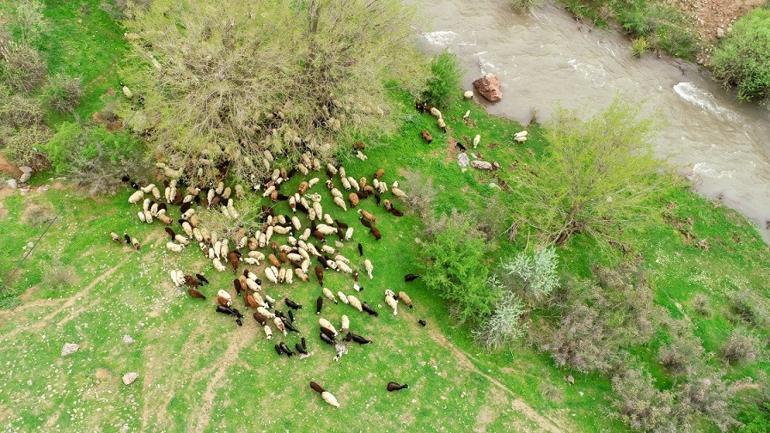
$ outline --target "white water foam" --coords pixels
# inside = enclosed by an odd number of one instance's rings
[[[600,88],[605,86],[607,78],[607,72],[601,65],[597,66],[580,62],[576,59],[570,59],[567,63],[576,71],[581,73],[586,80],[590,81],[595,88]]]
[[[459,35],[457,33],[450,31],[437,31],[424,33],[422,35],[430,44],[444,47],[448,46],[453,43],[457,40]]]
[[[681,82],[673,86],[674,92],[682,99],[702,109],[732,121],[737,121],[737,117],[735,113],[730,110],[719,105],[716,101],[714,95],[697,87],[693,84],[689,82]]]

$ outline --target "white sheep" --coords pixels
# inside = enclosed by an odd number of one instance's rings
[[[263,328],[267,341],[272,339],[272,331],[270,327],[266,324]]]
[[[391,190],[392,194],[397,197],[402,199],[406,199],[408,197],[406,193],[400,189],[396,187],[392,187]]]
[[[222,263],[219,258],[214,258],[212,261],[214,268],[219,272],[223,272],[227,269],[226,268]]]
[[[316,228],[321,234],[326,235],[336,234],[337,232],[337,228],[331,226],[326,224],[318,224]]]
[[[351,268],[348,264],[341,260],[336,260],[335,262],[337,266],[337,267],[341,272],[350,274],[352,273],[352,269]]]
[[[435,107],[431,107],[430,110],[431,115],[432,115],[437,118],[442,118],[443,116],[440,110],[439,110]]]
[[[288,335],[285,325],[280,317],[273,317],[273,322],[277,329],[283,333],[285,337],[286,336]]]
[[[320,179],[316,177],[314,177],[308,181],[309,188],[311,188],[315,185],[320,181]]]
[[[176,234],[174,238],[175,241],[185,246],[189,245],[190,242],[188,238],[180,234]]]
[[[333,200],[334,203],[339,207],[343,209],[343,211],[346,211],[347,209],[345,201],[340,197],[334,197]]]
[[[369,278],[372,279],[373,279],[373,270],[374,268],[372,262],[368,259],[367,258],[364,262],[364,266]]]
[[[386,304],[393,310],[393,315],[397,315],[398,303],[398,302],[395,297],[386,293],[385,300]]]
[[[334,336],[338,335],[338,333],[335,327],[327,320],[323,318],[319,318],[318,322],[321,327],[331,331]]]
[[[341,183],[344,189],[346,190],[350,190],[352,186],[351,185],[347,177],[341,177]]]
[[[342,291],[338,291],[337,294],[338,298],[345,304],[349,304],[349,301],[347,297]],[[336,301],[335,302],[336,304]]]
[[[473,148],[477,148],[480,143],[481,138],[480,134],[478,134],[474,137],[473,142]]]
[[[344,335],[345,334],[349,331],[350,326],[350,322],[348,316],[343,314],[341,317],[341,331]]]
[[[362,305],[360,301],[356,296],[352,295],[347,295],[347,297],[348,303],[360,312],[364,312],[363,311]]]
[[[325,297],[330,300],[336,304],[338,303],[338,302],[335,297],[331,290],[325,287],[323,289],[322,287],[322,292]]]
[[[278,277],[276,272],[274,272],[272,267],[268,267],[266,268],[265,269],[265,275],[267,279],[275,284],[279,283],[278,282]]]
[[[257,308],[257,312],[263,316],[269,319],[272,319],[276,317],[275,314],[272,313],[264,307],[261,306]]]
[[[335,396],[328,392],[329,391],[325,391],[321,393],[321,395],[322,399],[327,403],[332,406],[339,409],[340,405]]]
[[[173,252],[178,253],[182,252],[184,248],[184,246],[170,241],[166,243],[166,245],[167,249]]]
[[[300,221],[298,217],[296,216],[292,216],[291,219],[292,225],[293,225],[295,230],[300,231],[302,226]]]
[[[132,193],[127,201],[131,204],[135,204],[142,200],[144,196],[144,192],[140,190],[136,190],[133,194]]]

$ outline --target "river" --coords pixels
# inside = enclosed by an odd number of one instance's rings
[[[488,106],[489,112],[527,123],[535,109],[539,120],[547,120],[557,104],[590,115],[607,106],[616,95],[641,103],[648,112],[660,119],[660,127],[654,143],[656,154],[692,181],[697,191],[708,198],[721,200],[726,205],[739,211],[755,223],[766,241],[770,241],[770,232],[766,226],[770,216],[770,111],[760,106],[739,103],[731,93],[714,82],[702,68],[690,63],[649,54],[640,59],[631,58],[628,40],[616,31],[598,29],[577,22],[565,10],[550,4],[538,8],[531,14],[515,14],[505,0],[418,0],[420,15],[425,18],[418,29],[425,49],[432,52],[448,49],[458,55],[464,71],[463,85],[469,90],[473,80],[488,72],[497,74],[503,85],[503,102]]]

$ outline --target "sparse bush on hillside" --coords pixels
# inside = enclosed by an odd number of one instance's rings
[[[754,361],[758,356],[760,352],[760,343],[758,339],[746,331],[739,329],[735,329],[722,347],[721,354],[724,360],[731,364],[737,364]]]
[[[323,159],[334,154],[337,142],[352,134],[387,130],[392,126],[385,86],[386,80],[396,80],[416,95],[424,87],[426,67],[412,45],[411,13],[397,0],[305,0],[293,1],[227,0],[220,2],[154,0],[147,10],[128,8],[132,18],[126,22],[128,32],[134,35],[135,61],[122,73],[135,95],[143,95],[143,105],[132,103],[132,109],[141,110],[140,118],[147,119],[145,127],[155,157],[204,180],[215,177],[219,167],[228,166],[228,172],[251,182],[259,180],[267,174],[262,160],[263,150],[270,150],[283,165],[295,161],[306,150]],[[198,177],[197,168],[211,167]]]
[[[712,422],[724,433],[741,424],[735,419],[735,409],[731,406],[731,401],[735,393],[735,388],[723,381],[719,374],[715,373],[693,375],[677,389],[678,411],[683,414],[698,414],[707,418]]]
[[[21,220],[25,223],[34,226],[40,226],[49,223],[55,217],[55,213],[52,207],[48,203],[42,204],[32,202],[27,205],[22,214]]]
[[[44,280],[43,282],[46,288],[50,288],[56,290],[64,289],[72,286],[77,283],[78,279],[75,269],[71,266],[66,266],[59,263],[48,268],[44,274]]]
[[[522,299],[514,292],[505,287],[503,283],[494,275],[489,278],[488,285],[493,293],[502,293],[494,308],[493,313],[478,327],[474,331],[475,339],[488,349],[494,350],[502,348],[525,335],[527,326],[522,317],[525,313],[526,307]]]
[[[654,433],[672,433],[680,431],[680,426],[675,411],[674,395],[668,391],[660,391],[655,387],[652,377],[645,372],[637,369],[630,369],[612,378],[612,387],[616,395],[616,399],[614,405],[622,420],[632,428],[639,431]]]
[[[37,88],[45,81],[47,74],[47,65],[38,51],[28,45],[9,41],[0,46],[0,83],[4,83],[15,92],[23,92],[28,93]]]
[[[43,146],[52,135],[49,129],[40,125],[36,125],[9,132],[4,138],[0,136],[0,149],[8,159],[18,166],[27,165],[37,171],[47,168],[50,164],[46,156],[42,151]]]
[[[710,305],[709,298],[705,294],[701,293],[697,293],[693,298],[692,303],[692,308],[699,314],[707,317],[710,313]]]
[[[13,21],[14,27],[19,36],[19,40],[25,44],[34,44],[39,40],[43,33],[47,31],[50,26],[43,14],[44,7],[43,3],[37,0],[18,0]]]
[[[770,307],[766,301],[751,290],[744,289],[732,293],[729,297],[729,304],[732,311],[738,318],[750,325],[761,328],[767,325],[770,320]]]
[[[432,75],[428,78],[425,91],[423,93],[423,99],[428,103],[436,106],[441,109],[445,109],[458,99],[461,86],[461,72],[455,55],[447,51],[444,51],[433,59],[430,67]]]
[[[437,192],[433,184],[433,179],[424,175],[419,171],[408,170],[403,173],[404,179],[401,183],[403,190],[409,195],[404,200],[409,210],[413,212],[424,221],[428,221],[433,218],[433,208],[437,194]]]
[[[727,85],[737,87],[739,99],[746,101],[759,100],[770,97],[770,9],[758,8],[744,16],[734,23],[730,32],[718,45],[712,57],[711,61],[715,75]]]
[[[10,95],[0,88],[0,124],[15,129],[34,126],[42,124],[44,115],[43,111],[38,102],[34,99],[20,95]]]
[[[48,106],[53,109],[60,112],[69,113],[73,111],[79,105],[83,92],[80,79],[57,74],[48,81],[43,91],[43,96]]]
[[[666,368],[669,372],[676,374],[689,374],[701,367],[704,350],[699,339],[688,329],[687,332],[677,334],[673,336],[671,342],[661,347],[658,352],[658,362]]]
[[[514,176],[515,186],[513,190],[520,209],[517,215],[519,229],[529,227],[542,237],[545,243],[565,244],[576,233],[584,233],[602,241],[613,239],[621,227],[625,230],[634,229],[650,212],[643,211],[648,201],[657,189],[659,164],[654,158],[649,142],[652,124],[649,119],[640,119],[638,109],[616,99],[607,109],[584,122],[579,120],[577,113],[564,110],[558,110],[549,126],[547,136],[550,143],[548,154],[531,162],[529,169],[517,170]]]
[[[525,252],[517,254],[513,259],[509,260],[502,264],[503,271],[510,277],[516,280],[517,285],[528,295],[537,300],[541,300],[549,296],[554,289],[558,288],[559,284],[559,280],[557,272],[558,258],[554,247],[546,247],[538,250],[532,254]]]
[[[446,222],[441,230],[433,234],[422,250],[423,254],[427,261],[427,268],[423,278],[427,287],[449,302],[452,311],[459,322],[474,321],[481,321],[492,313],[500,294],[495,287],[488,284],[489,270],[485,264],[488,247],[485,240],[468,219],[455,212]]]

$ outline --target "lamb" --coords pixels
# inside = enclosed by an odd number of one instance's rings
[[[365,259],[364,264],[364,266],[370,280],[373,279],[373,266],[372,262],[368,259]]]
[[[110,232],[110,234],[111,240],[117,243],[121,243],[122,241],[122,240],[118,234],[114,232]]]
[[[385,297],[385,301],[388,306],[392,309],[394,317],[398,312],[398,302],[391,291],[386,291]]]
[[[272,330],[267,324],[263,325],[263,329],[267,340],[271,340],[272,338]],[[256,317],[256,312],[255,315]]]
[[[348,303],[360,312],[364,312],[363,307],[361,302],[358,298],[353,295],[347,295],[347,297]]]
[[[336,197],[336,195],[333,199],[333,202],[339,207],[343,209],[343,211],[347,211],[347,207],[344,200],[340,197]]]
[[[480,143],[481,137],[478,133],[474,138],[472,143],[473,147],[473,148],[477,148]]]
[[[324,390],[320,385],[315,382],[310,381],[310,386],[313,390],[319,393],[324,401],[328,404],[338,409],[340,406],[336,398],[329,392]]]

